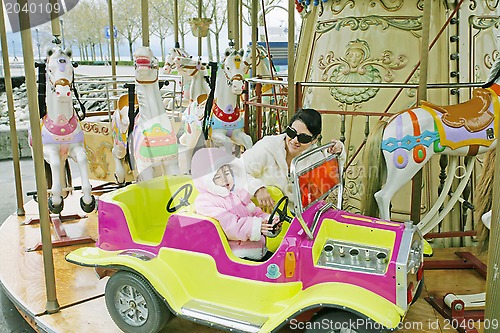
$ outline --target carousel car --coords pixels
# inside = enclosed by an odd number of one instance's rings
[[[238,258],[231,251],[225,234],[217,220],[195,213],[192,203],[197,193],[189,176],[168,176],[131,185],[101,196],[98,208],[98,240],[95,247],[82,247],[68,254],[66,259],[75,264],[94,267],[101,277],[109,276],[105,291],[105,300],[110,315],[118,327],[125,332],[159,332],[173,315],[213,327],[234,332],[275,332],[285,325],[313,332],[336,332],[341,328],[349,332],[381,332],[397,329],[411,305],[417,298],[423,285],[423,264],[422,235],[412,223],[398,223],[354,214],[340,210],[342,198],[341,167],[335,155],[325,154],[313,165],[299,168],[303,159],[313,154],[320,154],[331,145],[324,145],[292,160],[291,173],[293,180],[293,209],[287,209],[288,199],[273,187],[272,194],[277,203],[270,219],[277,215],[285,222],[277,238],[268,238],[268,248],[275,254],[263,263]]]

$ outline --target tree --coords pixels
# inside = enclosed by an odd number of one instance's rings
[[[114,22],[118,29],[118,34],[124,37],[128,43],[129,52],[131,61],[133,61],[133,44],[141,35],[141,29],[142,25],[141,20],[141,8],[140,6],[141,2],[137,0],[132,1],[126,0],[117,0],[113,2],[114,18]]]
[[[212,19],[212,23],[210,27],[209,34],[206,38],[207,40],[207,51],[209,56],[209,60],[213,62],[213,52],[211,42],[211,34],[214,35],[216,50],[215,50],[217,62],[221,61],[220,60],[220,34],[223,28],[227,21],[227,0],[209,0],[203,2],[202,9],[202,15],[203,17]],[[195,14],[194,18],[198,16],[197,5],[198,7],[198,1],[194,0],[188,0],[187,2],[191,4],[195,9]]]
[[[164,43],[167,36],[171,34],[173,30],[172,23],[168,20],[164,14],[169,6],[171,1],[165,0],[149,0],[149,20],[152,34],[157,36],[160,40],[161,56],[162,61],[165,62],[165,50]]]

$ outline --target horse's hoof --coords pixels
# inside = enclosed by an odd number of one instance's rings
[[[49,211],[53,214],[60,214],[63,209],[64,205],[64,201],[62,199],[60,205],[55,206],[52,201],[52,197],[49,197],[48,201],[48,205]]]
[[[119,185],[123,185],[125,183],[125,179],[124,179],[121,181],[119,180],[117,174],[115,173],[114,175],[116,183]]]
[[[83,197],[80,198],[80,205],[82,209],[85,213],[90,213],[95,209],[96,203],[95,197],[92,194],[91,197],[92,201],[88,204],[87,204],[83,201]]]

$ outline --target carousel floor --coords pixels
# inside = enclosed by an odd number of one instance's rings
[[[41,237],[39,224],[25,224],[28,220],[37,218],[38,204],[32,200],[25,205],[26,216],[20,217],[11,214],[0,228],[0,280],[5,292],[32,327],[39,332],[120,332],[109,316],[104,303],[104,290],[107,278],[99,280],[93,269],[71,264],[65,261],[65,255],[79,246],[91,246],[92,244],[75,245],[53,248],[57,299],[61,308],[59,312],[52,314],[45,314],[46,296],[42,251],[26,251],[39,243]],[[425,270],[425,286],[421,297],[411,308],[399,332],[456,332],[452,325],[430,306],[424,298],[431,295],[441,299],[445,294],[452,292],[456,294],[471,294],[485,291],[485,279],[473,269],[450,269],[446,270]],[[70,238],[89,237],[96,238],[96,214],[92,213],[87,217],[62,223]],[[198,332],[220,332],[215,329],[202,326],[180,318],[173,318],[163,332],[175,333]],[[429,261],[449,259],[457,259],[454,251],[470,251],[486,263],[487,254],[480,254],[474,249],[436,249],[433,257],[425,259]],[[62,215],[83,214],[78,206],[79,197],[74,195],[67,198]],[[285,327],[279,332],[301,332],[290,327]],[[56,239],[53,227],[52,229],[53,239]]]

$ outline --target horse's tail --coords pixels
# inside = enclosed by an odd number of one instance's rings
[[[374,198],[374,194],[381,189],[382,185],[382,179],[381,179],[385,172],[385,166],[381,149],[382,137],[385,128],[388,122],[380,120],[370,133],[365,146],[363,160],[363,164],[365,168],[364,191],[361,200],[361,210],[363,215],[375,217],[379,215],[377,203]]]
[[[494,170],[496,154],[496,149],[492,149],[487,152],[484,157],[483,170],[478,180],[474,197],[474,221],[476,221],[476,229],[479,240],[484,244],[487,240],[489,235],[489,231],[482,222],[481,217],[492,208],[492,200],[494,176],[495,170]]]

